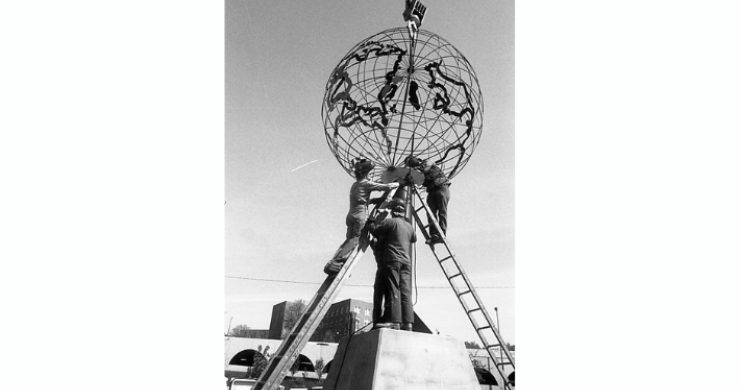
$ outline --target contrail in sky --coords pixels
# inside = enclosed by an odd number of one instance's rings
[[[291,172],[295,172],[295,171],[304,167],[315,162],[320,161],[317,159],[302,165],[298,167],[291,170]]]

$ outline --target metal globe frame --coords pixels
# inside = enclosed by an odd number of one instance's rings
[[[483,100],[478,79],[474,70],[462,53],[442,37],[425,30],[419,30],[411,37],[404,26],[386,30],[365,39],[349,50],[332,72],[327,82],[322,107],[322,117],[327,143],[343,169],[352,176],[352,162],[363,157],[370,160],[376,165],[369,178],[377,181],[390,168],[402,167],[407,157],[414,156],[435,164],[451,179],[464,168],[480,140],[482,130]]]

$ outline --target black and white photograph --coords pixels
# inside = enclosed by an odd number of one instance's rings
[[[225,337],[224,370],[230,389],[362,389],[387,388],[512,389],[515,383],[514,129],[514,1],[458,2],[384,0],[375,2],[326,1],[311,3],[228,0],[225,11]]]
[[[740,138],[739,6],[715,0],[699,3],[647,0],[629,2],[476,0],[152,1],[39,1],[0,4],[0,309],[0,388],[301,390],[480,389],[733,389],[740,338],[737,307],[740,223]]]

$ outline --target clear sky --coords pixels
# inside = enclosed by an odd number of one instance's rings
[[[353,181],[341,168],[326,144],[320,113],[326,82],[334,67],[356,43],[383,30],[404,25],[401,14],[405,3],[400,0],[315,2],[228,0],[226,4],[225,45],[225,300],[224,329],[241,323],[257,329],[268,329],[272,305],[286,300],[311,299],[325,277],[321,269],[344,239],[348,189]],[[448,240],[491,315],[495,316],[494,307],[498,307],[501,333],[508,342],[515,343],[514,160],[514,1],[451,1],[429,0],[423,28],[444,37],[466,56],[477,73],[485,104],[482,138],[466,168],[452,180]],[[416,273],[418,288],[415,310],[430,328],[463,340],[478,340],[474,331],[427,246],[419,245]],[[337,300],[355,298],[371,302],[375,264],[369,253],[357,265]],[[298,282],[257,281],[244,278]]]

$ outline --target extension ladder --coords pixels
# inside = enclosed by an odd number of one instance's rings
[[[289,335],[281,344],[273,356],[269,360],[265,369],[253,387],[254,390],[276,390],[290,369],[328,311],[342,287],[351,274],[352,269],[356,262],[366,250],[369,244],[367,228],[363,228],[360,239],[349,256],[344,265],[336,275],[331,275],[327,277],[294,326]],[[384,207],[375,207],[370,215],[373,218],[378,218],[378,210]],[[385,203],[390,199],[396,190],[392,189],[386,196]],[[341,245],[335,256],[342,250]]]
[[[504,389],[512,389],[504,370],[504,365],[511,365],[511,369],[515,368],[514,359],[475,290],[470,280],[453,253],[437,221],[422,198],[416,186],[411,186],[413,193],[421,204],[420,208],[415,208],[413,214],[426,240],[430,238],[428,227],[433,226],[443,239],[440,248],[440,253],[436,250],[433,243],[429,244],[432,252],[435,256],[452,288],[466,313],[480,339],[492,360],[499,374],[503,380]],[[508,361],[498,360],[494,354],[495,347],[504,352]],[[424,225],[419,214],[423,210],[428,222]],[[489,344],[489,340],[494,341]]]

